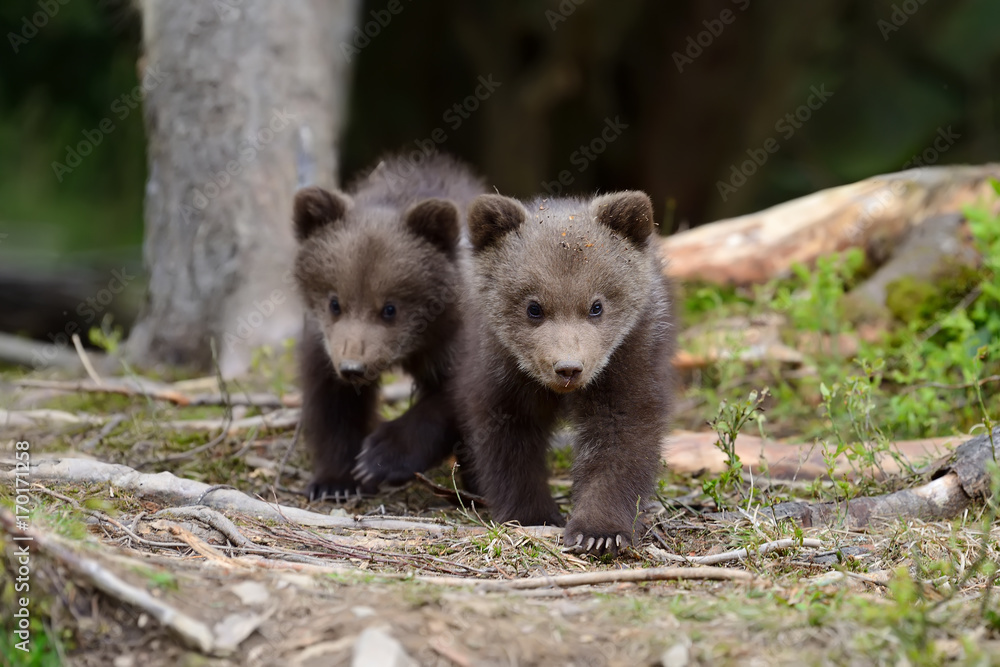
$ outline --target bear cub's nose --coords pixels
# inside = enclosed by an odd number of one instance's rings
[[[342,377],[347,380],[354,380],[361,379],[365,373],[365,367],[361,362],[352,360],[345,360],[340,362],[339,367],[339,371]]]
[[[581,362],[574,360],[562,360],[553,365],[556,373],[567,380],[572,380],[579,376],[583,369],[583,366]]]

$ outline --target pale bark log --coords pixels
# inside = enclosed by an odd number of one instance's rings
[[[703,281],[719,284],[746,284],[761,283],[788,273],[794,263],[810,264],[820,256],[854,247],[864,248],[876,255],[885,255],[908,230],[935,216],[960,212],[963,205],[988,201],[992,195],[989,177],[1000,177],[1000,163],[978,166],[956,167],[929,167],[873,177],[860,182],[825,190],[755,213],[698,227],[669,237],[662,242],[662,254],[668,261],[667,272],[678,279]]]
[[[926,521],[948,520],[957,516],[974,502],[979,502],[989,499],[992,492],[990,475],[987,469],[987,461],[996,461],[997,450],[1000,446],[1000,426],[991,433],[978,436],[959,445],[948,459],[944,460],[929,483],[888,494],[825,503],[785,502],[755,512],[758,519],[779,521],[790,517],[805,526],[835,526],[859,530],[879,521],[904,521],[915,519]],[[724,512],[712,516],[724,519],[745,519],[744,513]]]

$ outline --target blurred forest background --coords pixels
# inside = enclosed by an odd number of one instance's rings
[[[666,232],[756,210],[821,189],[900,169],[947,131],[956,139],[935,158],[936,164],[983,163],[1000,157],[1000,3],[990,0],[931,2],[924,0],[816,0],[806,3],[735,0],[648,0],[536,2],[532,0],[400,1],[402,11],[360,48],[340,47],[354,69],[347,121],[338,147],[343,181],[389,150],[413,147],[442,127],[448,138],[440,147],[469,161],[502,193],[523,197],[539,192],[565,169],[572,173],[571,193],[641,187],[652,194]],[[135,87],[142,26],[137,10],[124,1],[52,0],[57,10],[33,38],[14,44],[27,18],[40,11],[39,1],[8,0],[0,5],[4,39],[0,57],[0,266],[22,271],[140,265],[146,168],[144,127],[140,109],[123,114],[116,100]],[[107,117],[114,126],[80,168],[58,175],[52,167]],[[772,137],[780,147],[737,191],[721,197],[719,183]],[[475,91],[480,76],[501,83],[495,92],[456,127],[450,109]],[[832,93],[790,137],[781,122],[820,89]],[[580,147],[599,137],[609,121],[620,127],[606,149],[580,171]],[[363,23],[387,6],[387,0],[366,0],[360,12]]]

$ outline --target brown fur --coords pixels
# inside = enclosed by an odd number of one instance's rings
[[[496,521],[564,525],[547,483],[546,449],[557,418],[567,417],[577,429],[573,472],[573,509],[564,534],[565,542],[593,553],[617,553],[620,546],[633,543],[638,503],[652,492],[660,464],[661,439],[666,430],[672,390],[672,307],[669,288],[650,240],[653,224],[651,201],[643,192],[622,192],[587,201],[575,199],[538,200],[526,205],[499,195],[478,196],[469,212],[469,231],[474,250],[466,309],[467,323],[455,386],[465,440],[472,452],[476,479]]]
[[[309,187],[297,193],[294,211],[295,232],[300,244],[293,273],[307,312],[299,354],[303,401],[303,427],[313,455],[314,476],[307,490],[310,498],[344,498],[356,492],[373,493],[381,481],[401,482],[434,465],[450,453],[459,437],[447,386],[452,373],[454,346],[461,322],[457,308],[462,277],[458,266],[463,210],[484,187],[456,162],[441,156],[431,156],[411,172],[408,162],[387,159],[345,194]],[[382,372],[398,364],[417,380],[416,403],[398,419],[378,424],[378,387]],[[338,314],[330,307],[336,298]]]

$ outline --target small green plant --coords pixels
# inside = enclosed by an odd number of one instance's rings
[[[768,395],[768,391],[765,387],[761,392],[751,391],[745,400],[732,403],[722,400],[715,418],[709,423],[719,436],[715,445],[726,455],[726,469],[715,478],[707,479],[703,482],[703,491],[713,499],[719,508],[726,507],[723,497],[735,491],[749,505],[754,499],[743,490],[743,464],[736,450],[736,440],[739,433],[748,422],[756,422],[763,437],[763,427],[764,417],[762,405]]]
[[[859,274],[864,264],[864,253],[859,249],[853,248],[845,252],[818,258],[815,267],[811,269],[801,264],[793,264],[792,271],[799,280],[778,288],[775,294],[775,304],[778,310],[786,313],[794,327],[801,331],[813,331],[834,334],[844,330],[847,320],[844,316],[842,298]]]
[[[124,336],[123,328],[119,325],[114,324],[112,315],[109,313],[102,318],[100,326],[91,327],[88,332],[88,338],[91,344],[111,355],[116,355]]]

